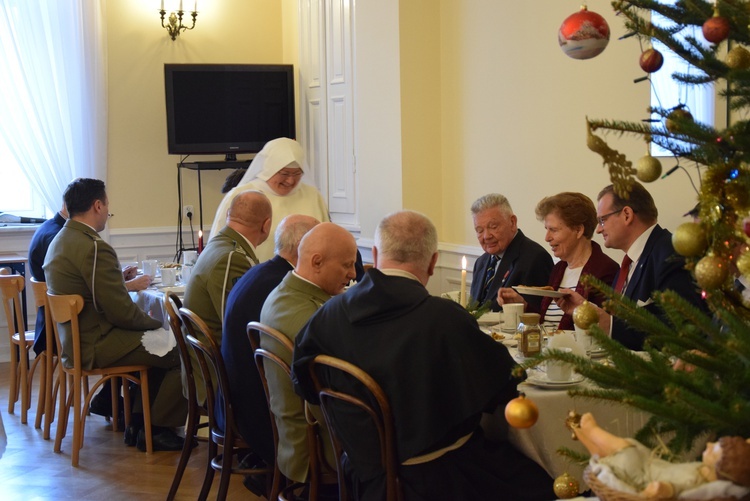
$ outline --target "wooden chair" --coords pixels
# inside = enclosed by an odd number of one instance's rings
[[[167,497],[168,501],[174,500],[193,448],[190,438],[196,437],[199,429],[207,427],[209,423],[200,423],[200,417],[208,415],[204,407],[200,406],[197,401],[196,394],[195,380],[193,376],[193,369],[187,345],[182,330],[182,322],[178,313],[179,309],[182,308],[182,302],[174,292],[170,292],[164,296],[165,311],[168,317],[171,329],[175,339],[185,375],[188,403],[188,413],[185,431],[185,441],[174,477]],[[203,485],[210,484],[214,472],[208,460]]]
[[[269,491],[273,473],[270,468],[241,468],[235,458],[241,452],[250,450],[249,446],[241,437],[237,431],[235,424],[227,373],[219,347],[217,346],[210,329],[200,317],[185,307],[179,309],[179,315],[187,331],[186,340],[195,353],[204,381],[210,433],[209,452],[211,471],[204,480],[199,499],[204,500],[209,492],[215,471],[220,471],[220,482],[216,500],[222,501],[226,499],[231,474],[254,475],[268,475],[266,495]],[[220,388],[223,398],[221,399],[225,420],[224,431],[218,427],[214,413],[214,407],[217,401],[215,388]],[[219,446],[223,450],[219,453]]]
[[[338,408],[348,407],[369,417],[377,431],[380,448],[380,463],[386,477],[386,501],[402,501],[403,495],[398,474],[399,467],[396,441],[395,426],[388,398],[376,381],[360,368],[346,361],[326,355],[317,355],[309,365],[309,370],[314,387],[319,396],[322,410],[334,445],[339,471],[340,498],[345,499],[346,493],[341,491],[341,486],[346,486],[341,461],[341,452],[345,451],[351,457],[357,451],[347,451],[341,446],[345,442],[333,425]],[[359,387],[366,394],[354,394],[331,381],[340,381],[348,379]],[[353,387],[347,383],[347,388]]]
[[[39,356],[42,367],[42,373],[39,392],[40,396],[35,424],[35,428],[41,428],[42,413],[44,417],[43,439],[50,440],[50,428],[55,415],[54,407],[56,392],[53,385],[55,365],[59,362],[54,349],[55,344],[51,317],[47,303],[47,289],[46,282],[30,279],[31,284],[37,310],[44,307],[46,348]]]
[[[4,309],[8,327],[10,351],[11,369],[10,390],[8,402],[8,414],[14,414],[15,401],[21,400],[21,423],[26,424],[28,411],[31,404],[31,391],[34,372],[36,367],[39,362],[39,358],[35,358],[29,370],[29,354],[34,341],[34,331],[25,331],[25,325],[22,310],[22,302],[21,295],[25,285],[24,277],[20,275],[0,275],[0,291],[2,295]]]
[[[58,421],[54,451],[60,452],[62,439],[66,433],[71,404],[74,410],[73,423],[72,465],[77,467],[79,462],[79,452],[84,444],[85,421],[91,399],[102,384],[109,382],[112,386],[112,407],[114,416],[118,415],[119,400],[116,384],[116,378],[123,378],[122,386],[125,410],[125,425],[129,427],[131,416],[131,402],[129,394],[129,386],[125,380],[140,384],[143,409],[144,429],[147,453],[153,453],[148,380],[148,366],[144,365],[116,366],[103,368],[83,369],[81,362],[81,348],[78,316],[83,308],[84,300],[80,295],[55,295],[47,291],[48,303],[58,352],[62,361],[58,363],[59,397]],[[69,322],[71,340],[67,343],[73,351],[68,361],[72,362],[72,367],[66,367],[63,361],[63,335],[58,327]],[[90,389],[83,391],[84,380],[88,375],[101,377]],[[117,419],[112,419],[113,431],[117,431]],[[72,386],[72,395],[68,395],[68,384]],[[133,376],[138,373],[139,377]]]

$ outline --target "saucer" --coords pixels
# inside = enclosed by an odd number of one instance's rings
[[[584,380],[584,376],[580,374],[573,374],[569,380],[565,381],[550,381],[545,373],[534,373],[536,374],[529,375],[525,382],[538,387],[549,389],[565,389],[579,384]]]

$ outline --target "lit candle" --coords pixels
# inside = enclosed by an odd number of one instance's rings
[[[202,230],[199,230],[198,245],[198,254],[200,254],[202,252],[203,248],[203,235]]]
[[[460,298],[459,296],[461,306],[466,307],[467,303],[466,284],[466,276],[467,272],[466,271],[467,261],[466,256],[463,256],[461,262],[462,266],[461,277]]]

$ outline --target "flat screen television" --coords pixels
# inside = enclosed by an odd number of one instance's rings
[[[165,64],[165,86],[168,140],[168,153],[173,154],[224,154],[228,160],[233,159],[237,153],[252,153],[260,151],[267,141],[280,137],[296,138],[293,65],[237,64]]]

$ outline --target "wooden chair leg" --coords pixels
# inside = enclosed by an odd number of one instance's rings
[[[79,452],[83,442],[82,434],[83,430],[82,425],[82,406],[81,402],[82,398],[82,383],[81,378],[74,378],[73,389],[73,426],[74,424],[72,451],[72,465],[77,468],[79,464]]]
[[[218,446],[214,440],[210,437],[210,425],[209,427],[208,453],[208,457],[204,479],[199,497],[199,501],[205,501],[207,498],[214,478],[215,472],[211,464],[211,459],[217,456]]]
[[[66,431],[68,419],[68,410],[69,406],[67,393],[68,383],[70,378],[60,370],[58,375],[59,403],[57,420],[58,420],[56,433],[55,444],[53,450],[58,453],[61,452],[61,443]]]
[[[15,403],[18,399],[19,385],[19,374],[17,350],[17,345],[11,343],[10,358],[11,363],[10,372],[11,377],[10,384],[8,406],[8,413],[13,415],[14,411]]]
[[[122,380],[123,389],[127,386],[127,380],[124,378],[114,377],[110,379],[111,397],[112,421],[112,430],[115,432],[119,431],[118,425],[119,409],[119,393],[117,389],[117,384],[118,380]]]
[[[193,437],[195,437],[198,427],[200,416],[196,402],[190,402],[185,431],[185,440],[175,474],[167,497],[167,501],[173,501],[179,488],[185,470],[193,449],[192,445]]]
[[[55,397],[56,393],[53,387],[55,386],[54,380],[55,364],[54,356],[50,350],[48,350],[45,359],[45,393],[44,400],[45,404],[44,415],[45,413],[44,422],[43,438],[46,440],[50,440],[50,432],[51,424],[54,420],[55,406]]]
[[[20,346],[19,349],[20,360],[19,367],[19,372],[21,395],[21,424],[27,424],[28,410],[30,403],[29,371],[28,360],[28,353],[25,346]]]

